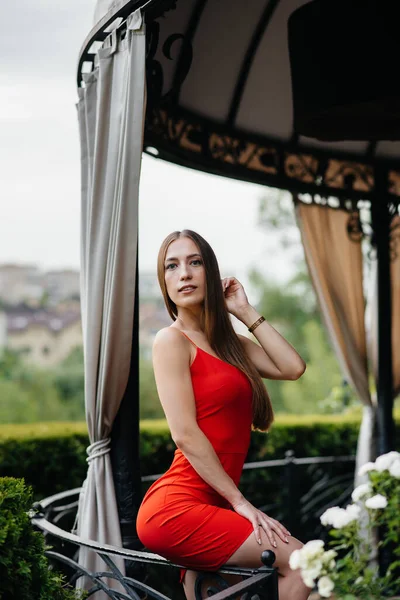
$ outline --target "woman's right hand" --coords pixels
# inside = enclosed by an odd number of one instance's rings
[[[287,529],[276,520],[270,517],[255,507],[248,501],[244,498],[241,500],[234,504],[232,506],[235,512],[247,519],[252,523],[256,539],[259,544],[261,544],[261,528],[264,530],[268,537],[272,546],[277,547],[274,531],[285,543],[288,543],[287,535],[291,535]]]

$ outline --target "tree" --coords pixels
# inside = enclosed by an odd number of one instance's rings
[[[152,363],[150,360],[140,359],[139,371],[140,387],[140,400],[139,404],[140,408],[140,419],[158,419],[164,417],[164,413],[158,396]]]

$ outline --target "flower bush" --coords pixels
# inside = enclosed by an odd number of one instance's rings
[[[378,457],[375,462],[366,463],[359,471],[359,475],[368,477],[368,482],[360,484],[352,493],[352,503],[345,508],[333,507],[326,510],[320,518],[323,525],[330,528],[329,533],[333,539],[329,543],[331,549],[326,550],[323,540],[313,540],[307,543],[299,550],[295,550],[290,557],[290,568],[300,569],[303,582],[311,588],[317,585],[319,595],[323,598],[333,597],[337,600],[376,600],[400,593],[400,452],[390,452]],[[376,546],[377,527],[382,536],[376,547],[381,548],[389,545],[392,560],[385,573],[381,575],[372,549]]]

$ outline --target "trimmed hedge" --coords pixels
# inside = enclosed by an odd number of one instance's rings
[[[86,424],[65,422],[61,423],[45,423],[0,426],[0,475],[21,478],[33,487],[35,498],[39,499],[69,489],[81,486],[87,471],[86,450],[88,443]],[[344,416],[334,415],[315,416],[311,415],[295,416],[278,416],[269,434],[253,432],[250,448],[247,458],[247,462],[283,458],[287,450],[293,450],[297,457],[313,456],[346,455],[355,454],[360,420],[358,413]],[[170,436],[165,419],[155,421],[142,421],[140,427],[141,475],[161,473],[167,469],[172,460],[175,446]],[[396,447],[400,449],[400,411],[396,409]]]

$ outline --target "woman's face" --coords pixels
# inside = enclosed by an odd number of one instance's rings
[[[165,281],[169,297],[177,306],[191,308],[195,305],[201,304],[204,300],[205,294],[205,271],[202,257],[196,244],[189,237],[182,237],[170,243],[167,250],[164,265]]]

